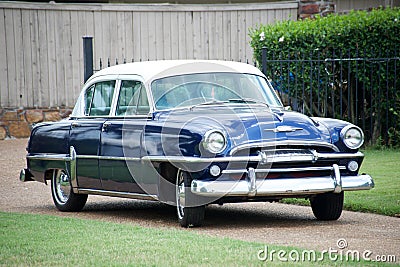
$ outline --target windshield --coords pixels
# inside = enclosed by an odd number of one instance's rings
[[[246,100],[241,103],[249,103],[252,101],[259,103],[264,103],[272,107],[281,106],[281,102],[265,78],[256,75],[236,73],[204,73],[200,74],[189,74],[163,78],[153,81],[151,87],[156,110],[162,110],[180,107],[191,107],[196,105],[200,105],[204,103],[240,103],[238,100]]]

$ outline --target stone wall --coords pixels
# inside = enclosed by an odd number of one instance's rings
[[[335,4],[331,1],[322,1],[304,0],[300,0],[299,2],[298,17],[300,19],[313,18],[317,15],[325,16],[331,13],[335,13]]]
[[[0,109],[0,140],[3,140],[7,138],[24,138],[30,136],[30,132],[33,126],[34,125],[41,122],[52,121],[58,121],[69,116],[73,110],[69,109],[59,109],[53,108],[55,109]]]

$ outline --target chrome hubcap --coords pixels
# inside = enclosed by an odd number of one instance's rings
[[[58,199],[60,203],[65,203],[68,201],[70,194],[71,188],[68,175],[63,171],[60,171],[56,178],[55,192]]]
[[[181,171],[178,171],[177,175],[176,190],[176,199],[177,211],[179,219],[182,219],[184,215],[185,197],[185,188],[183,174]]]

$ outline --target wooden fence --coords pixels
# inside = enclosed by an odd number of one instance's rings
[[[83,84],[83,59],[82,36],[94,36],[94,68],[99,69],[99,58],[107,58],[131,61],[163,59],[220,59],[240,61],[252,60],[252,50],[249,44],[248,32],[251,27],[260,24],[272,23],[279,20],[296,19],[298,5],[297,1],[284,2],[257,4],[196,5],[174,5],[168,4],[144,5],[74,4],[60,4],[54,3],[36,4],[9,2],[0,2],[0,57],[2,61],[0,72],[0,108],[14,108],[19,107],[30,108],[69,107],[73,106]]]
[[[400,5],[400,1],[398,0],[333,0],[333,3],[334,1],[336,7],[336,11],[339,13],[347,13],[352,10],[364,10],[372,8],[383,7],[390,8],[395,7]]]

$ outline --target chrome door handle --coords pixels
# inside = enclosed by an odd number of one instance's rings
[[[103,132],[107,131],[107,128],[113,123],[109,122],[105,122],[104,124],[103,122],[102,131]]]
[[[80,126],[79,125],[79,123],[75,121],[71,123],[72,128]]]

